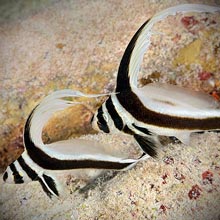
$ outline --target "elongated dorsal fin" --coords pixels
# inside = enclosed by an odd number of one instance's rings
[[[25,125],[24,136],[24,141],[27,154],[35,164],[36,164],[42,169],[53,171],[80,169],[90,168],[103,169],[115,169],[120,170],[138,161],[140,159],[130,159],[125,155],[123,155],[111,150],[106,144],[82,139],[74,139],[59,141],[48,144],[44,144],[42,140],[42,130],[45,124],[55,111],[61,110],[71,105],[78,104],[75,102],[71,102],[63,99],[67,97],[76,96],[76,93],[72,93],[75,91],[67,91],[60,91],[45,98],[31,113]],[[83,95],[87,97],[96,97],[101,95]],[[42,181],[46,178],[41,177]],[[77,96],[82,95],[77,93]],[[45,184],[48,181],[44,180]]]
[[[129,67],[130,61],[134,48],[137,46],[136,43],[144,27],[145,27],[149,20],[143,24],[135,34],[128,45],[121,60],[118,72],[117,81],[116,92],[120,92],[125,90],[129,90],[131,88],[130,85],[130,78],[129,74],[130,72]]]
[[[220,11],[220,7],[216,6],[211,6],[200,4],[183,4],[181,5],[175,6],[164,10],[154,16],[143,24],[136,33],[131,40],[126,49],[123,56],[119,67],[117,79],[116,92],[120,92],[122,91],[129,90],[133,87],[137,87],[138,83],[138,76],[141,64],[143,60],[144,54],[150,45],[151,41],[151,36],[159,33],[154,33],[152,30],[153,25],[171,15],[174,15],[178,13],[197,12],[208,12],[212,13],[218,11]]]
[[[194,91],[190,89],[168,84],[156,83],[151,83],[141,88],[133,88],[133,90],[143,104],[146,108],[158,113],[165,114],[172,116],[177,116],[183,118],[198,118],[202,119],[209,117],[220,117],[220,102],[215,101],[213,97],[207,94],[200,92]]]

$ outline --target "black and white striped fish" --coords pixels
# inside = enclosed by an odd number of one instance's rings
[[[216,130],[220,128],[220,111],[217,104],[210,97],[169,85],[153,84],[148,85],[142,88],[136,88],[137,75],[144,52],[149,44],[149,40],[151,35],[150,28],[157,21],[162,19],[168,15],[182,10],[189,11],[216,11],[216,8],[199,5],[186,5],[168,10],[149,21],[144,24],[135,35],[129,44],[122,59],[119,69],[117,81],[116,93],[111,95],[107,101],[99,108],[93,119],[93,127],[101,130],[107,133],[111,132],[120,131],[133,135],[143,150],[151,156],[156,156],[156,147],[159,146],[158,135],[175,136],[186,143],[191,132],[207,130]],[[138,159],[128,159],[123,155],[119,155],[119,153],[110,151],[111,148],[98,142],[76,139],[61,141],[49,144],[44,144],[41,137],[43,128],[46,123],[54,112],[61,110],[77,103],[73,103],[64,99],[67,97],[77,97],[81,96],[92,97],[96,97],[99,95],[86,95],[76,91],[68,90],[63,90],[54,93],[44,99],[32,112],[26,122],[24,132],[24,141],[25,151],[17,160],[10,164],[3,176],[4,182],[15,183],[22,183],[30,181],[39,181],[44,191],[50,196],[59,196],[60,192],[61,186],[57,178],[67,172],[68,174],[74,172],[74,175],[80,175],[85,168],[92,169],[111,169],[122,170],[127,169],[132,166],[140,160],[148,157],[148,154]]]
[[[65,97],[78,97],[82,96],[91,97],[96,97],[101,95],[86,95],[77,91],[67,90],[62,90],[53,93],[45,98],[31,113],[26,122],[23,135],[25,150],[19,158],[8,166],[3,176],[3,180],[8,183],[14,183],[19,184],[34,181],[39,181],[43,189],[49,197],[60,195],[61,185],[59,179],[59,175],[72,174],[77,177],[78,176],[83,177],[83,173],[88,176],[96,174],[96,170],[112,169],[115,170],[125,170],[129,168],[139,161],[141,159],[127,159],[125,155],[119,153],[111,150],[111,146],[107,146],[99,142],[80,139],[75,139],[60,141],[49,144],[44,144],[42,140],[42,131],[44,126],[54,113],[58,111],[79,103],[67,101]],[[86,173],[85,168],[88,172]]]
[[[158,135],[169,136],[174,136],[184,143],[188,144],[191,132],[209,131],[220,130],[220,106],[211,96],[182,88],[173,85],[157,83],[152,83],[140,88],[137,87],[137,78],[144,53],[149,46],[151,35],[154,34],[151,30],[154,24],[170,15],[174,15],[179,12],[183,13],[188,12],[212,12],[220,11],[220,7],[213,7],[205,5],[193,4],[187,4],[170,8],[163,11],[148,21],[143,24],[133,37],[126,49],[120,64],[117,77],[116,92],[109,97],[97,111],[94,116],[92,122],[93,128],[107,133],[120,132],[128,133],[134,137],[136,141],[146,154],[155,157],[157,154],[157,148],[161,145],[158,139]]]

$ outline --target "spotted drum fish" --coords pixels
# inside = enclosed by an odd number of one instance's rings
[[[49,197],[55,196],[59,196],[62,186],[58,178],[59,175],[68,174],[72,174],[77,177],[78,176],[82,177],[82,173],[86,170],[90,170],[93,174],[94,169],[102,170],[104,169],[123,170],[128,169],[141,159],[126,159],[124,155],[111,151],[111,146],[105,146],[104,144],[94,141],[79,139],[64,140],[48,144],[44,144],[42,138],[42,132],[43,128],[47,122],[55,112],[62,110],[66,108],[80,103],[68,101],[65,97],[78,97],[82,96],[91,97],[97,97],[102,95],[86,95],[78,91],[66,90],[62,90],[53,93],[45,98],[38,106],[33,109],[27,120],[25,125],[23,138],[25,149],[20,157],[8,166],[3,176],[3,180],[8,183],[14,183],[19,184],[34,181],[39,181],[43,189]],[[85,175],[90,175],[90,172]]]
[[[121,61],[118,73],[116,90],[115,94],[111,94],[107,101],[99,108],[92,120],[93,127],[106,133],[120,131],[133,135],[137,142],[146,154],[137,159],[128,159],[124,156],[110,150],[111,146],[105,146],[99,142],[76,139],[60,141],[49,144],[44,144],[42,140],[42,129],[53,113],[71,106],[77,104],[76,102],[67,101],[67,97],[96,97],[106,95],[86,95],[77,91],[67,90],[56,91],[47,97],[32,111],[27,120],[25,125],[23,137],[25,149],[23,153],[17,160],[10,164],[3,175],[3,181],[10,183],[15,183],[19,184],[31,181],[39,181],[43,189],[49,197],[60,195],[61,185],[58,179],[59,174],[69,173],[73,172],[75,176],[81,176],[82,170],[107,169],[123,170],[128,169],[137,163],[137,162],[150,156],[156,156],[157,148],[160,144],[158,140],[158,135],[175,136],[185,143],[188,141],[191,132],[210,130],[218,130],[220,126],[219,118],[220,117],[219,107],[209,96],[183,89],[178,87],[165,84],[150,84],[142,88],[137,88],[137,76],[144,51],[149,45],[149,41],[151,34],[150,29],[155,22],[160,20],[171,14],[184,11],[205,11],[211,12],[216,11],[216,7],[211,7],[200,5],[182,5],[165,11],[144,24],[142,26],[134,36],[128,46]]]
[[[205,5],[195,4],[186,4],[166,9],[155,16],[143,24],[135,34],[128,45],[123,56],[119,66],[115,93],[110,96],[95,113],[92,122],[93,128],[106,133],[123,132],[132,135],[138,144],[145,153],[153,157],[156,157],[158,149],[161,144],[158,138],[160,135],[167,136],[174,136],[187,145],[190,139],[190,134],[195,132],[220,130],[220,106],[211,96],[172,85],[159,83],[152,83],[138,89],[137,80],[141,63],[143,60],[144,53],[150,44],[150,37],[154,34],[151,30],[154,24],[170,15],[174,15],[179,12],[183,13],[190,12],[207,12],[212,13],[220,10],[220,8]]]

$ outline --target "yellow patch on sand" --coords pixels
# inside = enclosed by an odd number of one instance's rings
[[[180,49],[177,54],[173,62],[174,67],[176,67],[180,65],[184,65],[189,69],[191,64],[200,64],[202,67],[204,71],[211,72],[216,72],[218,68],[218,64],[216,56],[212,48],[208,48],[209,52],[208,55],[205,47],[207,47],[207,42],[213,42],[214,45],[213,39],[211,39],[214,34],[220,31],[213,29],[212,29],[208,31],[204,31],[202,37],[197,39]]]
[[[197,39],[186,46],[180,49],[176,57],[173,62],[174,66],[182,65],[186,65],[188,66],[193,63],[200,63],[200,57],[199,59],[200,51],[201,51],[202,41],[199,39]]]

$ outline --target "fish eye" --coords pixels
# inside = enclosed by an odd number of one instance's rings
[[[110,131],[107,123],[108,119],[107,117],[106,119],[106,116],[103,111],[102,106],[98,109],[97,120],[97,124],[100,130],[104,131],[105,133],[109,133]]]

